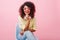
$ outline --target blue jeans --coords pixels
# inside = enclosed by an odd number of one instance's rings
[[[29,31],[25,31],[23,35],[20,34],[21,30],[19,27],[19,25],[17,23],[16,30],[16,40],[37,40],[33,33],[28,30]]]

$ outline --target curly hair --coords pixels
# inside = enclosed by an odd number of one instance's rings
[[[22,5],[21,6],[19,9],[19,13],[22,18],[24,18],[25,14],[23,10],[23,9],[25,5],[29,7],[30,9],[31,7],[29,16],[31,16],[31,18],[34,18],[35,9],[35,5],[31,2],[28,1],[26,2]]]

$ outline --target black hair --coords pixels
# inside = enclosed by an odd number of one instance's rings
[[[30,12],[30,14],[28,14],[32,17],[30,18],[34,18],[35,9],[35,5],[31,2],[28,1],[26,2],[22,5],[21,6],[19,9],[19,12],[22,18],[24,18],[25,14],[23,10],[23,9],[25,5],[29,7],[30,9],[31,7]]]

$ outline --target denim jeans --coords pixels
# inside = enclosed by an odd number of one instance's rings
[[[23,35],[20,34],[21,30],[19,27],[19,25],[17,23],[16,30],[16,40],[37,40],[33,33],[29,31],[30,30],[25,31]]]

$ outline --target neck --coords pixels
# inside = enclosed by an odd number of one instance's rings
[[[29,17],[28,13],[27,15],[26,13],[26,17]]]

